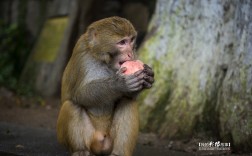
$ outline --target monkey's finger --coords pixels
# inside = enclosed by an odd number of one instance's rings
[[[147,82],[152,84],[153,82],[154,84],[154,78],[150,76],[144,76],[144,78]]]
[[[147,75],[154,77],[154,73],[152,69],[150,68],[145,68],[144,71]]]
[[[139,81],[135,83],[130,84],[129,87],[130,88],[138,88],[138,87],[143,85],[145,82],[145,80],[140,80],[142,81]]]
[[[154,76],[154,73],[151,67],[150,67],[146,64],[144,64],[144,72],[148,74],[150,76]]]
[[[145,64],[144,63],[144,68],[151,68],[149,65]]]
[[[140,70],[136,72],[133,74],[133,75],[137,77],[138,76],[144,72],[144,70]]]
[[[144,85],[144,88],[148,89],[152,87],[152,84],[147,82],[144,82],[143,87]]]
[[[144,64],[144,69],[148,69],[152,70],[152,68],[146,64]]]
[[[123,74],[127,69],[126,67],[123,67],[119,69],[116,73],[117,74],[122,76]]]
[[[142,80],[144,80],[145,75],[142,71],[142,73],[139,73],[141,74],[135,77],[128,77],[128,79],[126,79],[126,83],[129,85],[133,84]]]
[[[143,85],[139,85],[141,86],[138,86],[134,88],[131,89],[132,93],[133,92],[139,91],[143,89]]]

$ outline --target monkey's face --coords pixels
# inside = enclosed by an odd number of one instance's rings
[[[132,24],[127,20],[123,18],[117,17],[110,17],[112,18],[107,18],[97,21],[93,23],[89,26],[86,34],[87,36],[88,46],[93,56],[98,60],[103,62],[107,64],[111,69],[116,70],[120,69],[121,65],[126,61],[133,60],[134,58],[135,45],[135,41],[137,34],[137,33]]]
[[[124,62],[132,60],[136,59],[135,58],[135,40],[136,36],[129,36],[125,37],[120,40],[115,44],[117,51],[114,56],[114,59],[112,55],[112,60],[111,64],[113,69],[118,70]]]

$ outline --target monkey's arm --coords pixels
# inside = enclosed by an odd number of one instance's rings
[[[121,97],[121,95],[118,91],[117,93],[116,90],[114,87],[113,83],[113,79],[109,79],[111,78],[107,79],[102,79],[94,80],[82,86],[79,86],[76,90],[74,97],[74,101],[75,99],[77,103],[86,106],[94,106],[106,104],[110,104],[116,101],[117,99]]]
[[[145,82],[144,78],[145,74],[144,75],[144,70],[139,71],[131,75],[125,75],[121,74],[123,73],[125,69],[122,69],[117,72],[117,74],[112,77],[105,79],[106,78],[93,80],[83,85],[80,85],[76,90],[74,97],[77,103],[87,106],[94,106],[107,104],[110,105],[115,102],[120,98],[123,96],[128,96],[129,93],[133,93],[136,92],[141,91],[143,87],[143,83]]]

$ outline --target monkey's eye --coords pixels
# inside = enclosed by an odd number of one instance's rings
[[[122,45],[125,45],[126,44],[126,40],[125,39],[120,41],[116,44]]]

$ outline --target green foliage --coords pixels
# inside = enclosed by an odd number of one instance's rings
[[[1,39],[0,46],[0,85],[8,88],[17,92],[18,80],[20,76],[26,60],[30,51],[31,45],[27,39],[27,34],[24,27],[21,26],[16,24],[8,25],[1,21],[0,22],[0,41]]]

